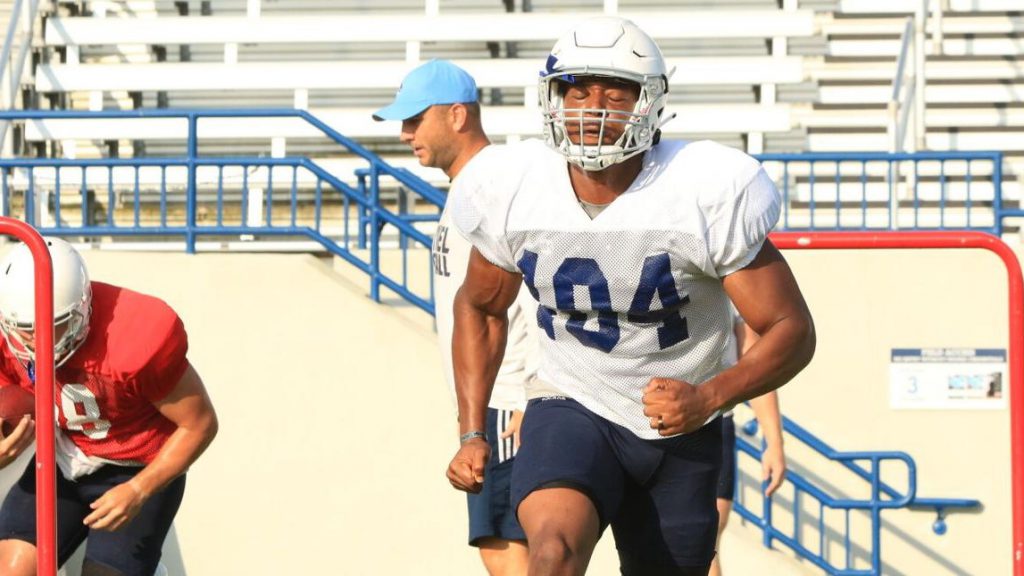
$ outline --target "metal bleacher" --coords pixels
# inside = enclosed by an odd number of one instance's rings
[[[397,125],[371,121],[370,112],[389,101],[406,70],[429,57],[451,57],[479,80],[486,131],[498,142],[539,135],[540,124],[536,106],[536,70],[553,41],[578,18],[611,10],[632,18],[656,37],[677,72],[673,77],[669,108],[679,115],[663,128],[668,138],[711,138],[756,153],[889,151],[892,87],[906,19],[920,11],[920,0],[730,0],[722,3],[705,0],[551,0],[500,2],[493,0],[392,0],[368,4],[357,0],[231,0],[212,2],[157,0],[44,3],[47,17],[37,31],[37,64],[22,82],[35,107],[74,110],[302,108],[389,161],[441,187],[447,184],[439,171],[421,168],[397,139]],[[1005,152],[1001,183],[1004,201],[1018,202],[1024,157],[1024,70],[1022,63],[1022,17],[1012,0],[933,0],[925,19],[924,129],[916,148],[940,151],[999,150]],[[19,133],[25,153],[73,158],[156,157],[182,154],[189,136],[182,118],[26,119]],[[285,116],[255,123],[239,117],[204,117],[197,127],[204,155],[308,156],[348,173],[359,161],[305,122]],[[896,167],[917,202],[990,203],[993,197],[992,184],[976,180],[992,168],[953,163],[936,166]],[[886,204],[892,176],[837,166],[831,191],[805,169],[789,174],[797,205],[819,202]],[[912,200],[904,191],[896,203]]]
[[[51,17],[44,33],[45,45],[64,58],[37,66],[35,88],[38,93],[73,109],[152,107],[240,107],[257,101],[261,106],[292,107],[311,110],[352,137],[394,145],[394,127],[372,122],[368,112],[387,102],[412,61],[435,56],[453,57],[476,76],[483,91],[485,129],[498,140],[539,135],[540,124],[536,109],[536,73],[541,56],[522,57],[518,46],[531,43],[547,48],[575,20],[585,15],[576,12],[482,13],[455,10],[430,17],[420,12],[385,15],[360,13],[295,16],[265,12],[258,18],[230,15],[117,18],[108,9],[105,17]],[[763,46],[774,35],[810,36],[814,31],[813,12],[763,9],[732,14],[675,10],[632,16],[657,37],[701,45],[709,36],[762,46],[760,54],[740,52],[730,56],[689,55],[685,47],[670,56],[678,68],[671,93],[680,118],[665,127],[670,137],[719,135],[741,146],[764,133],[789,133],[795,129],[789,105],[756,98],[763,86],[804,81],[801,58],[767,54]],[[307,135],[288,131],[258,135],[251,130],[221,127],[216,135],[230,149],[265,149],[270,137],[301,139]],[[131,151],[134,143],[123,136],[140,131],[122,122],[92,125],[92,141],[122,140],[120,150]],[[25,132],[29,141],[67,141],[79,135],[66,133],[62,123],[36,123]],[[144,45],[152,52],[148,63],[134,51],[127,57],[110,56],[110,48]],[[493,44],[507,43],[504,56],[492,57]],[[88,143],[78,143],[75,155],[88,155]],[[298,141],[304,152],[316,151],[314,144]],[[160,150],[161,142],[148,142],[147,152]],[[187,44],[188,50],[166,49]],[[369,43],[380,50],[364,50]]]

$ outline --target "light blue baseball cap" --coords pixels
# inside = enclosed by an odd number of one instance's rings
[[[466,71],[447,60],[433,59],[415,68],[406,75],[392,103],[374,113],[373,118],[378,121],[389,120],[405,120],[417,115],[433,105],[477,102],[478,98],[476,82]]]

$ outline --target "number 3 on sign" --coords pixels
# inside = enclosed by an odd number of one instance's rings
[[[82,432],[91,439],[98,440],[106,437],[110,427],[110,421],[100,418],[100,410],[96,398],[88,388],[80,384],[67,384],[61,387],[61,395],[62,411],[65,416],[67,429]]]

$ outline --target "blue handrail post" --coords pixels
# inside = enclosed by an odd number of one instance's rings
[[[1002,216],[1003,212],[1002,203],[1002,153],[996,153],[992,159],[993,165],[993,206],[995,235],[1001,237],[1003,228]]]
[[[186,252],[193,255],[196,251],[196,206],[197,184],[197,169],[196,160],[198,156],[197,133],[197,124],[198,116],[194,111],[187,114],[188,122],[188,134],[187,165],[188,175],[186,201]],[[163,213],[162,218],[167,216]]]
[[[370,204],[369,208],[370,212],[369,219],[370,233],[373,239],[370,245],[370,277],[371,281],[370,296],[375,302],[380,302],[379,286],[380,282],[379,242],[381,231],[379,211],[380,211],[379,198],[379,179],[378,160],[370,162]]]
[[[407,208],[407,204],[409,200],[408,194],[405,188],[400,186],[398,190],[398,212],[400,216],[405,216],[409,213]],[[404,251],[408,248],[407,240],[404,234],[399,229],[399,248]]]
[[[369,210],[362,205],[357,205],[358,228],[357,237],[357,245],[359,249],[366,249],[367,236],[366,229],[369,217]],[[366,182],[367,174],[364,170],[356,170],[357,182],[357,190],[362,197],[368,199],[369,195]]]
[[[32,226],[36,226],[35,215],[35,195],[34,184],[35,180],[34,175],[34,170],[30,167],[27,172],[28,174],[28,183],[25,194],[25,222]]]
[[[871,480],[872,504],[871,508],[872,524],[872,547],[871,558],[872,574],[881,574],[881,517],[880,519],[882,505],[880,484],[881,468],[881,460],[876,456],[871,460]],[[908,486],[908,491],[912,488]]]
[[[10,217],[10,192],[8,186],[8,177],[9,173],[13,175],[14,168],[9,170],[5,168],[0,171],[0,216]]]

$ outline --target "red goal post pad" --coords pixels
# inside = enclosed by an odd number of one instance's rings
[[[854,250],[877,249],[950,249],[961,248],[990,250],[1002,260],[1007,270],[1009,322],[1009,370],[1012,478],[1013,560],[1014,576],[1024,576],[1024,362],[1024,281],[1019,260],[1013,250],[998,237],[987,233],[966,231],[842,231],[830,232],[777,232],[770,235],[772,243],[781,250]]]
[[[0,234],[16,237],[27,245],[34,259],[35,307],[36,378],[35,385],[36,460],[37,576],[57,576],[56,524],[56,490],[54,396],[53,287],[52,262],[48,248],[42,236],[30,225],[22,221],[7,217],[0,217]]]

